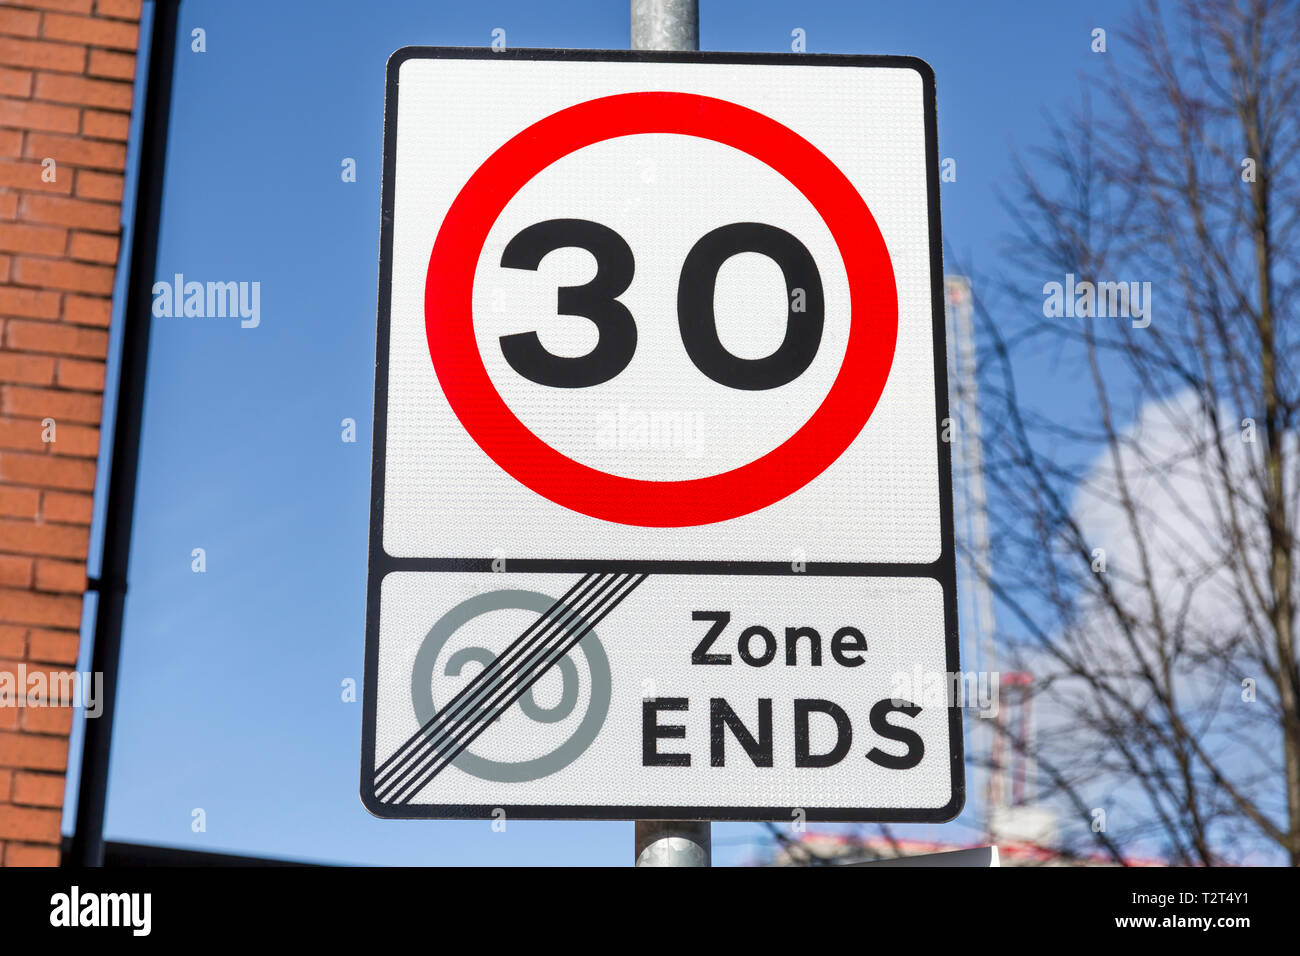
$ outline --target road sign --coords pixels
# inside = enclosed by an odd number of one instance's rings
[[[935,821],[954,817],[963,800],[959,706],[948,691],[958,667],[933,74],[919,59],[884,57],[410,48],[388,63],[361,793],[367,809],[384,817],[515,817]]]

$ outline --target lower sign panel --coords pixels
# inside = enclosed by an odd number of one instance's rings
[[[368,696],[362,791],[371,812],[392,817],[516,817],[793,819],[936,821],[951,818],[962,805],[962,770],[951,654],[955,625],[939,581],[922,577],[399,571],[384,576],[371,622],[376,686]]]

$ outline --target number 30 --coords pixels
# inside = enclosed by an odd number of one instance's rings
[[[824,297],[817,265],[804,245],[790,233],[768,224],[748,222],[725,225],[705,234],[688,252],[679,276],[677,302],[679,332],[688,355],[698,369],[720,385],[743,390],[764,390],[786,385],[805,371],[818,353],[824,323]],[[617,298],[629,288],[635,269],[633,253],[621,235],[604,225],[582,219],[555,219],[531,225],[513,238],[502,253],[502,267],[536,271],[546,254],[564,247],[587,249],[597,261],[596,277],[584,285],[558,288],[557,313],[587,318],[598,328],[598,343],[588,354],[577,357],[557,356],[545,349],[535,331],[502,336],[500,342],[504,358],[517,373],[541,385],[560,388],[590,387],[611,380],[629,365],[636,349],[637,333],[634,317]],[[787,319],[784,341],[771,355],[756,359],[741,358],[728,351],[719,340],[714,311],[714,295],[717,277],[723,263],[742,252],[756,252],[771,258],[781,268],[786,285]],[[794,308],[800,291],[802,310]]]

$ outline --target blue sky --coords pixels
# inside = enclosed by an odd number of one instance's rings
[[[423,864],[629,863],[632,851],[632,823],[514,822],[497,834],[487,822],[380,821],[367,815],[357,797],[361,706],[340,700],[340,681],[362,678],[369,468],[385,59],[396,48],[413,44],[483,46],[502,27],[510,46],[627,48],[628,1],[524,0],[259,3],[248,0],[184,0],[181,35],[204,28],[207,52],[179,48],[158,273],[260,281],[262,325],[248,332],[235,322],[155,320],[107,818],[108,839],[335,862]],[[1088,48],[1092,27],[1108,29],[1111,58],[1125,56],[1119,34],[1129,3],[939,2],[701,0],[701,47],[708,50],[788,51],[792,29],[804,29],[809,52],[912,54],[930,61],[937,75],[940,155],[957,159],[957,181],[942,187],[945,245],[977,272],[997,272],[999,242],[1011,226],[996,193],[1012,186],[1012,151],[1047,139],[1046,117],[1078,97],[1080,78],[1105,66]],[[744,863],[764,836],[756,825],[715,825],[716,863]],[[1060,383],[1030,377],[1029,398],[1058,394]],[[358,182],[340,182],[340,160],[356,158]],[[357,443],[339,441],[341,418],[358,422]],[[191,550],[206,549],[207,573],[191,573]],[[895,827],[898,836],[932,837],[934,827]],[[190,829],[193,809],[205,810],[206,833]],[[970,840],[973,829],[954,824],[944,835]]]

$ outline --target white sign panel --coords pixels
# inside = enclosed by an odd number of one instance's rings
[[[922,61],[904,58],[409,48],[390,59],[386,123],[362,776],[363,803],[380,816],[767,819],[943,820],[962,806],[960,712],[940,689],[958,669],[933,80]]]

